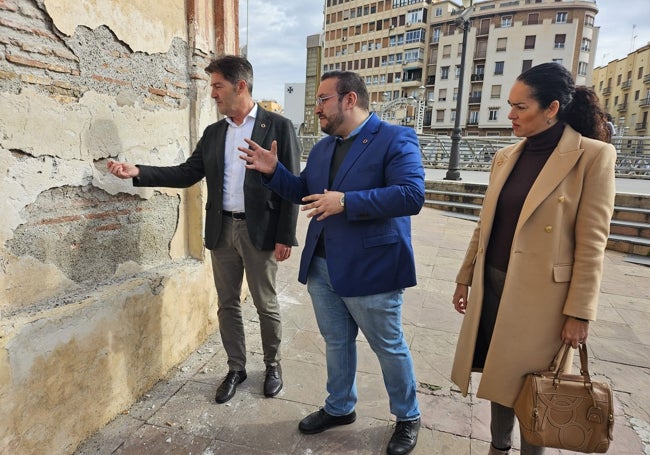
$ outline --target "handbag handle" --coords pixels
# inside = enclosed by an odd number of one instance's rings
[[[554,378],[554,384],[559,380],[559,376],[563,371],[563,365],[564,365],[571,346],[563,343],[549,367],[549,371],[553,371],[555,373]],[[591,389],[591,381],[588,366],[588,356],[586,344],[583,342],[578,345],[581,366],[580,373],[583,376],[585,387]],[[555,363],[560,356],[562,353],[560,363]]]

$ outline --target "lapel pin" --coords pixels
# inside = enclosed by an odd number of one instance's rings
[[[362,142],[364,144],[368,143],[368,139],[366,138],[367,139],[363,139]]]

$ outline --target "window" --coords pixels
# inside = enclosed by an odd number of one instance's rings
[[[592,15],[587,14],[586,16],[585,14],[584,24],[585,26],[592,27],[594,26],[594,16]]]
[[[498,119],[498,109],[496,108],[490,108],[489,111],[489,116],[488,120],[493,121],[497,121]]]
[[[440,123],[444,122],[444,110],[437,110],[436,113],[436,122],[438,123]]]
[[[566,38],[566,34],[557,34],[555,35],[554,44],[554,48],[557,49],[563,49],[565,46]]]
[[[589,52],[591,47],[591,40],[587,38],[583,38],[582,41],[581,46],[581,50],[587,52]]]
[[[552,62],[562,65],[563,65],[563,59],[561,58],[554,58],[553,60],[552,58]]]
[[[637,79],[642,79],[643,75],[643,67],[639,67],[638,70]]]
[[[438,101],[446,101],[447,93],[447,89],[441,89],[439,90]]]
[[[478,124],[479,116],[479,112],[477,111],[471,111],[470,113],[469,120],[468,124],[476,125]]]
[[[505,51],[506,51],[507,45],[507,39],[506,37],[502,37],[497,39],[496,51],[500,52]]]
[[[444,45],[443,48],[442,57],[445,58],[449,58],[451,55],[451,44],[447,44],[449,45]]]
[[[556,23],[565,23],[567,22],[568,14],[567,12],[557,12],[556,15]]]
[[[461,69],[460,65],[456,65],[455,68],[455,77],[457,80],[460,76],[460,67]]]
[[[417,9],[419,10],[414,10],[408,11],[407,15],[406,16],[406,21],[411,23],[412,24],[423,22],[424,10],[422,9]]]
[[[532,60],[523,60],[522,65],[522,72],[523,72],[531,68],[532,66]]]
[[[406,63],[419,61],[422,58],[421,49],[417,48],[415,49],[407,49],[404,53],[404,62]]]
[[[491,97],[492,99],[496,99],[500,98],[502,85],[492,85],[491,90]]]
[[[535,47],[536,36],[534,35],[530,35],[525,37],[524,49],[534,49]]]
[[[539,24],[539,13],[529,13],[528,18],[528,25],[534,25]]]
[[[497,75],[502,75],[504,71],[504,62],[502,61],[497,61],[499,62],[495,62],[495,67],[494,74]]]
[[[442,16],[443,13],[443,9],[441,7],[437,7],[435,11],[435,16],[438,17]]]
[[[501,19],[501,27],[505,27],[504,28],[513,26],[512,25],[512,16],[502,16]]]
[[[441,79],[448,79],[449,77],[449,66],[445,66],[441,67]]]
[[[406,32],[405,42],[408,44],[410,43],[419,42],[424,42],[425,40],[425,30],[423,29],[416,29],[418,30],[413,30]]]
[[[454,108],[452,111],[451,109],[451,113],[450,120],[451,122],[455,122],[456,118],[456,111]]]
[[[438,43],[440,38],[441,31],[440,27],[435,27],[437,28],[433,28],[433,31],[431,41],[433,43]]]
[[[588,64],[585,62],[579,62],[578,65],[578,74],[582,76],[586,76],[587,74]]]
[[[456,101],[458,97],[458,88],[454,88],[453,93],[453,101]]]

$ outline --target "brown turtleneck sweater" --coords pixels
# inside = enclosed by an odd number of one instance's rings
[[[534,182],[558,143],[564,131],[565,124],[558,121],[555,125],[536,135],[527,138],[522,151],[499,195],[491,234],[486,254],[486,263],[502,271],[507,271],[514,233],[525,200]]]

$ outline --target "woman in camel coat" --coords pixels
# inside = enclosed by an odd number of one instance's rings
[[[604,257],[615,195],[614,180],[615,149],[607,141],[604,115],[592,90],[574,87],[570,73],[558,63],[537,65],[519,76],[509,95],[510,115],[515,135],[527,139],[498,151],[493,160],[490,178],[480,217],[456,280],[457,287],[452,300],[456,310],[464,315],[452,371],[452,379],[467,395],[471,371],[483,371],[476,396],[492,401],[491,442],[490,454],[509,454],[514,423],[514,402],[527,373],[546,369],[563,343],[576,347],[587,338],[589,321],[595,319]],[[543,448],[532,446],[522,440],[522,455],[543,453]]]

